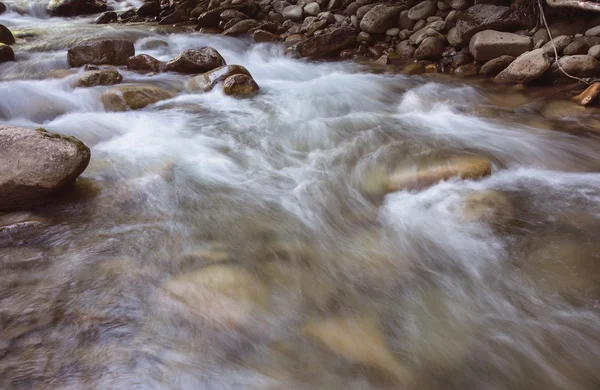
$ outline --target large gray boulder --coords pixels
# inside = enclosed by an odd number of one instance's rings
[[[0,164],[2,168],[0,172],[0,211],[31,207],[39,204],[49,195],[73,182],[86,168],[90,159],[90,149],[76,138],[48,132],[42,129],[36,130],[18,127],[0,125]]]
[[[125,65],[128,58],[135,54],[135,48],[131,41],[120,39],[103,39],[101,40],[93,40],[81,42],[68,50],[68,62],[71,67],[79,67],[88,64],[101,65],[105,64],[110,65]]]
[[[444,51],[444,46],[443,42],[439,39],[435,37],[426,37],[419,46],[414,53],[415,59],[420,60],[437,60],[441,59]]]
[[[300,42],[295,46],[294,51],[301,57],[320,58],[337,55],[343,50],[350,47],[355,46],[357,42],[356,38],[357,34],[353,27],[341,27],[327,33],[312,37]]]
[[[517,34],[502,32],[491,30],[485,30],[475,34],[471,39],[469,46],[469,50],[477,61],[487,61],[505,55],[516,57],[532,49],[533,43],[531,37],[518,35]]]
[[[436,3],[431,0],[426,0],[416,5],[410,9],[407,15],[409,19],[413,21],[424,20],[431,16],[434,16],[436,12]]]
[[[364,16],[360,22],[360,28],[361,30],[371,34],[383,34],[389,29],[396,26],[400,13],[407,7],[400,5],[379,4],[370,9]]]
[[[584,78],[597,76],[600,72],[600,63],[593,57],[586,54],[584,55],[574,55],[561,57],[558,61],[558,65],[553,63],[552,72],[555,77],[567,77],[558,67],[559,64],[565,72],[572,76]]]
[[[51,16],[69,17],[78,15],[99,13],[107,10],[106,0],[58,0],[54,1],[51,1],[48,10]]]
[[[504,70],[497,75],[495,79],[496,81],[504,83],[526,83],[535,80],[545,73],[551,67],[551,62],[548,56],[542,48],[541,48],[523,54],[517,58]]]
[[[202,47],[197,49],[190,49],[183,51],[178,57],[166,63],[165,71],[170,71],[189,74],[202,73],[209,71],[218,67],[226,65],[225,61],[218,51],[211,47]]]
[[[448,41],[451,45],[456,47],[466,44],[477,32],[485,30],[508,31],[513,31],[519,28],[521,25],[520,21],[512,14],[509,7],[492,5],[493,4],[477,4],[465,11],[458,19],[455,26],[448,33],[447,37]]]

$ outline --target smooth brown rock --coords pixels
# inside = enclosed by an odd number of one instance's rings
[[[401,11],[403,11],[407,6],[403,6],[390,4],[380,4],[371,8],[362,18],[360,22],[360,28],[361,30],[371,34],[383,34],[389,29],[396,26]]]
[[[354,29],[349,27],[340,27],[330,32],[309,38],[297,44],[294,50],[302,57],[319,58],[338,55],[342,50],[356,45],[356,33]]]
[[[238,98],[246,98],[254,96],[258,93],[260,88],[251,76],[244,74],[235,74],[226,78],[223,83],[223,90],[226,95],[232,96]]]
[[[582,55],[564,56],[559,59],[558,62],[552,65],[552,74],[557,77],[567,77],[562,71],[563,70],[567,73],[572,76],[583,78],[596,76],[600,74],[600,62],[594,58],[586,54]],[[559,69],[558,66],[559,64],[562,70]]]
[[[473,77],[478,75],[480,71],[481,67],[477,64],[471,63],[469,64],[461,65],[453,71],[453,75],[463,77]]]
[[[587,106],[595,102],[597,98],[600,93],[600,83],[597,82],[591,85],[578,95],[572,98],[573,101],[582,106]]]
[[[45,200],[47,196],[73,182],[86,168],[90,159],[90,149],[76,138],[52,133],[42,129],[35,130],[17,127],[0,125],[0,164],[2,168],[0,172],[0,210],[19,209],[36,205]]]
[[[170,71],[182,73],[203,73],[209,71],[218,67],[226,65],[226,63],[222,56],[213,47],[203,47],[196,49],[189,49],[184,51],[176,58],[166,63],[165,71]]]
[[[578,55],[587,54],[590,47],[589,46],[585,41],[576,39],[564,48],[563,53],[564,56]]]
[[[118,16],[116,12],[112,11],[106,11],[96,18],[94,22],[96,24],[107,24],[112,22],[116,22],[118,20]]]
[[[249,30],[259,26],[258,22],[252,19],[246,19],[238,22],[229,28],[226,29],[223,33],[223,35],[230,36],[234,36],[244,34],[248,32]]]
[[[261,29],[259,29],[253,32],[253,40],[258,43],[262,43],[275,42],[281,40],[280,36]]]
[[[220,67],[195,77],[186,82],[186,90],[192,92],[208,92],[217,84],[225,80],[230,76],[237,74],[242,74],[252,77],[245,67],[238,65],[228,65],[226,66]]]
[[[437,38],[433,37],[426,37],[421,43],[414,53],[414,58],[418,60],[440,60],[444,51],[444,46],[441,40]]]
[[[549,57],[555,57],[555,48],[559,56],[562,55],[563,50],[574,40],[571,36],[564,36],[559,36],[554,38],[549,42],[545,44],[542,48]]]
[[[481,222],[489,224],[507,225],[514,217],[514,208],[512,204],[505,194],[499,191],[489,190],[472,192],[461,199],[460,206],[461,210],[460,219],[465,222],[471,223],[476,222]]]
[[[504,70],[497,75],[495,79],[496,81],[504,83],[526,83],[537,79],[549,69],[551,64],[550,60],[544,49],[540,48],[523,54],[517,58]]]
[[[159,15],[161,11],[161,9],[159,1],[148,1],[146,2],[145,2],[138,8],[136,12],[138,16],[145,17],[150,17]]]
[[[447,180],[454,177],[464,180],[472,180],[491,175],[491,162],[486,158],[474,156],[464,156],[462,157],[454,157],[443,163],[420,169],[413,171],[399,172],[390,176],[388,184],[389,191],[406,190],[421,190],[431,186],[443,180]]]
[[[4,25],[0,24],[0,43],[6,44],[7,45],[11,45],[15,43],[15,39],[13,35],[10,30],[6,27]]]
[[[490,77],[495,76],[508,67],[515,59],[515,57],[504,55],[487,62],[481,67],[480,72],[482,76]]]
[[[156,102],[174,97],[175,93],[161,88],[149,85],[123,85],[109,90],[104,93],[101,98],[106,110],[111,111],[126,111],[130,109],[134,110],[143,108]]]
[[[15,59],[14,51],[13,50],[10,46],[3,44],[0,43],[0,63],[11,61],[14,61]]]
[[[58,0],[54,1],[51,1],[48,10],[51,16],[71,17],[79,15],[99,13],[102,12],[107,11],[106,1],[102,0]]]
[[[135,54],[135,48],[131,41],[119,39],[104,39],[100,40],[94,40],[82,42],[69,49],[67,56],[70,67],[77,67],[89,64],[101,65],[105,64],[110,65],[125,65],[128,58]]]
[[[135,71],[154,72],[160,72],[165,67],[164,63],[147,54],[141,54],[127,58],[127,69]]]
[[[113,85],[118,83],[122,81],[123,77],[118,71],[114,70],[106,69],[108,70],[98,70],[85,72],[74,84],[75,87],[90,87],[104,85]]]
[[[447,37],[448,41],[451,45],[456,47],[467,43],[473,35],[480,31],[486,30],[507,31],[515,29],[520,26],[520,22],[511,12],[509,7],[499,6],[488,4],[478,4],[471,7],[461,14],[456,23],[455,27],[449,31]]]

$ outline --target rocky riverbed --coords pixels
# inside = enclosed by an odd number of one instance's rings
[[[249,1],[113,2],[68,0],[48,2],[5,1],[0,14],[0,212],[0,388],[13,389],[528,389],[597,389],[600,384],[600,245],[600,138],[595,15],[548,16],[559,60],[545,30],[530,26],[502,3],[439,2]],[[564,77],[557,64],[586,83]]]

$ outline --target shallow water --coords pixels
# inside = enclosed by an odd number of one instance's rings
[[[143,26],[93,26],[88,19],[47,19],[38,2],[16,14],[17,3],[8,3],[13,11],[0,15],[0,22],[21,34],[15,47],[18,62],[0,65],[0,123],[52,130],[81,138],[92,150],[92,161],[74,188],[45,207],[11,216],[26,223],[0,235],[0,388],[199,389],[597,389],[600,385],[600,243],[599,110],[580,110],[566,102],[548,101],[558,91],[516,90],[435,77],[411,77],[346,62],[311,63],[287,58],[279,46],[250,44],[248,40],[160,30]],[[186,76],[170,73],[147,75],[120,70],[126,83],[147,83],[178,91],[178,96],[138,111],[106,113],[98,97],[108,87],[72,88],[77,75],[50,79],[48,72],[67,68],[67,46],[91,36],[136,38],[136,51],[167,61],[186,49],[210,44],[231,64],[245,65],[262,89],[259,95],[246,101],[227,97],[217,88],[203,95],[183,92]],[[382,181],[390,172],[410,170],[458,155],[482,155],[493,161],[492,176],[476,181],[453,179],[420,191],[382,191]],[[477,196],[483,197],[492,214],[479,219]],[[143,51],[148,39],[168,42],[168,46]]]

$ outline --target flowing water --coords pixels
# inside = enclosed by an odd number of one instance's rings
[[[0,388],[13,389],[594,389],[600,388],[600,165],[599,112],[548,99],[565,91],[520,90],[435,77],[411,77],[350,62],[307,62],[284,57],[281,46],[252,44],[247,40],[178,32],[146,26],[95,26],[87,19],[46,18],[42,2],[8,3],[11,11],[0,16],[0,22],[15,32],[17,62],[0,65],[0,123],[47,129],[78,137],[92,148],[92,161],[73,189],[50,204],[33,211],[9,215],[24,223],[0,233]],[[206,94],[188,94],[182,89],[187,76],[170,73],[147,75],[121,70],[125,83],[145,83],[179,91],[176,97],[137,111],[106,113],[98,97],[108,87],[72,88],[78,74],[66,74],[66,48],[91,36],[136,38],[136,51],[167,61],[185,49],[208,45],[215,47],[229,63],[245,65],[262,89],[258,96],[244,101],[227,97],[217,88]],[[476,181],[452,179],[422,190],[385,193],[383,184],[387,175],[463,155],[485,156],[493,162],[492,176]]]

